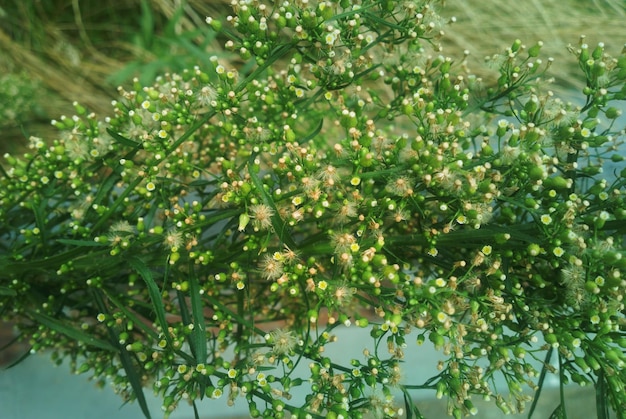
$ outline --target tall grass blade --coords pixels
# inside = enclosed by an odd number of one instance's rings
[[[607,402],[608,400],[608,392],[606,380],[604,376],[604,372],[602,368],[598,370],[597,378],[597,382],[595,388],[596,410],[598,419],[609,419],[609,406]]]
[[[543,388],[544,383],[548,370],[547,366],[550,363],[553,351],[553,347],[550,347],[547,352],[543,364],[542,368],[537,385],[538,388],[534,395],[534,396],[528,415],[528,419],[531,419],[536,407]]]
[[[125,371],[127,379],[133,390],[135,396],[145,418],[151,419],[151,415],[147,403],[143,389],[137,366],[133,364],[131,356],[124,345],[119,344],[119,335],[114,327],[108,327],[108,330],[111,341],[117,346],[116,351],[119,354],[120,360]],[[99,290],[94,290],[92,293],[99,309],[103,313],[108,313],[108,311]]]
[[[85,344],[109,351],[117,352],[117,349],[109,343],[97,338],[90,334],[85,333],[82,331],[69,326],[58,320],[47,315],[34,311],[30,311],[28,314],[39,323],[57,332],[65,335],[77,341],[83,342]]]
[[[274,213],[271,218],[272,226],[282,242],[292,249],[296,248],[295,242],[293,240],[290,235],[286,224],[279,215],[279,213],[273,199],[269,193],[265,190],[264,185],[254,167],[255,165],[254,161],[257,155],[253,153],[250,158],[248,170],[252,181],[261,196],[263,203],[272,209]]]
[[[206,327],[203,306],[198,279],[192,266],[190,266],[189,278],[190,290],[190,296],[194,328],[191,334],[191,345],[198,364],[205,363],[207,358]]]
[[[152,303],[153,308],[157,318],[158,323],[167,342],[170,346],[174,345],[168,332],[168,324],[166,320],[166,315],[160,291],[155,281],[154,280],[151,272],[143,260],[135,256],[131,256],[128,261],[131,266],[143,279],[147,286]]]

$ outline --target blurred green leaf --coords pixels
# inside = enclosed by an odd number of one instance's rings
[[[64,239],[57,239],[56,241],[59,243],[67,245],[83,247],[104,247],[109,245],[106,243],[97,242],[92,240],[84,240]]]
[[[135,256],[131,256],[128,261],[131,266],[142,278],[146,284],[159,325],[166,340],[169,345],[173,345],[172,339],[168,332],[168,324],[166,319],[166,315],[160,291],[153,278],[151,271],[143,260]]]
[[[115,342],[118,347],[117,351],[120,357],[120,360],[125,371],[128,382],[131,386],[139,404],[143,414],[148,419],[152,418],[143,391],[142,381],[141,378],[137,372],[137,368],[135,364],[132,360],[131,355],[124,345],[119,344],[119,335],[115,327],[108,327],[108,331],[112,342]],[[95,299],[97,305],[101,312],[108,313],[107,307],[105,305],[99,290],[94,290],[92,293]]]
[[[189,280],[190,288],[189,288],[193,319],[194,328],[191,334],[191,344],[197,363],[200,364],[206,362],[207,357],[206,328],[204,314],[204,309],[200,292],[200,288],[197,276],[194,269],[193,265],[190,265]]]
[[[71,327],[56,319],[44,314],[31,310],[28,313],[33,319],[52,330],[65,335],[73,339],[98,348],[115,352],[118,350],[109,343],[103,340],[97,338],[92,335]]]
[[[11,296],[16,296],[17,294],[17,292],[15,290],[5,287],[0,286],[0,295]]]
[[[141,13],[139,21],[140,25],[141,31],[142,46],[147,50],[151,49],[153,44],[155,31],[155,22],[153,13],[152,9],[148,0],[141,0]]]

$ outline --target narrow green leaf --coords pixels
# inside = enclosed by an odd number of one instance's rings
[[[184,324],[193,323],[194,328],[189,336],[189,346],[193,355],[196,365],[205,363],[207,359],[206,325],[204,319],[204,311],[202,305],[202,299],[200,296],[200,286],[192,264],[190,264],[189,269],[190,274],[189,281],[189,291],[191,294],[191,308],[193,319],[189,319],[189,313],[183,296],[181,304],[185,309],[187,319]],[[202,399],[207,385],[211,382],[203,380],[199,382],[200,399]]]
[[[560,352],[558,352],[559,368],[559,382],[560,410],[558,418],[561,419],[567,419],[567,414],[566,409],[564,389],[566,377],[565,374],[565,369],[563,363],[563,357]]]
[[[146,49],[146,50],[150,50],[154,42],[155,26],[154,18],[152,9],[149,0],[141,0],[141,15],[139,16],[139,20],[141,31],[141,38],[143,42],[142,47]]]
[[[38,260],[31,260],[27,262],[16,262],[10,258],[6,257],[0,257],[0,263],[5,269],[3,273],[19,274],[23,272],[31,272],[35,269],[46,269],[53,268],[57,269],[60,264],[64,263],[85,252],[84,249],[75,248],[66,252]]]
[[[536,407],[543,388],[544,383],[548,370],[547,366],[548,366],[551,360],[553,349],[554,348],[550,347],[547,352],[543,364],[542,368],[537,385],[537,390],[534,396],[533,401],[529,410],[528,419],[531,419]]]
[[[194,412],[194,419],[200,419],[200,417],[196,402],[195,399],[192,403],[193,408]]]
[[[172,346],[173,343],[168,332],[168,325],[166,320],[166,316],[161,294],[157,285],[154,280],[151,272],[142,259],[135,256],[131,256],[128,261],[131,266],[142,278],[146,284],[158,322],[161,328],[168,345]]]
[[[94,199],[94,203],[100,204],[106,199],[110,198],[110,193],[113,189],[118,181],[120,176],[116,171],[112,171],[108,176],[101,185]]]
[[[35,311],[30,311],[29,313],[31,317],[39,323],[49,328],[65,335],[73,339],[104,350],[116,352],[118,350],[109,343],[84,332],[69,326],[60,321],[49,316]]]
[[[125,146],[136,148],[140,147],[141,143],[136,142],[127,138],[116,132],[111,128],[107,128],[107,131],[112,138],[117,142]]]
[[[323,126],[324,119],[322,118],[316,128],[310,133],[305,137],[298,142],[301,144],[305,143],[311,140],[320,133]]]
[[[1,172],[3,176],[8,179],[9,177],[8,173],[5,170],[1,164],[0,167],[0,174]]]
[[[4,351],[5,350],[14,344],[19,340],[20,336],[18,335],[19,336],[15,336],[10,340],[6,343],[1,346],[0,347],[0,352]]]
[[[597,378],[597,382],[595,387],[596,410],[598,419],[609,419],[609,407],[607,401],[608,401],[606,385],[603,369],[602,368],[598,370]]]
[[[221,311],[228,314],[231,317],[239,324],[244,326],[249,329],[253,331],[260,336],[265,336],[266,332],[256,326],[253,322],[239,314],[235,312],[225,305],[217,298],[212,297],[207,293],[205,293],[205,297],[210,303],[210,304],[215,306]],[[257,368],[257,369],[261,370],[261,367]],[[272,366],[267,368],[273,368]]]
[[[286,244],[289,248],[295,249],[296,247],[295,243],[291,237],[288,229],[282,218],[280,218],[279,213],[273,199],[269,193],[265,190],[264,185],[254,168],[254,159],[256,158],[256,154],[252,154],[249,161],[248,171],[254,185],[261,195],[261,197],[265,205],[269,206],[273,210],[274,214],[271,218],[272,226],[282,242]]]
[[[413,410],[412,408],[413,404],[411,398],[406,389],[401,387],[401,389],[403,392],[403,397],[405,405],[406,419],[413,419]]]
[[[196,133],[200,127],[201,127],[214,116],[217,112],[213,111],[206,114],[199,119],[184,133],[170,145],[167,151],[167,155],[171,154],[175,150],[185,141],[190,137]],[[166,161],[165,157],[162,161]]]
[[[197,363],[200,364],[206,362],[207,356],[206,329],[203,306],[198,279],[195,273],[193,265],[191,265],[189,274],[190,294],[194,328],[191,334],[191,347],[193,348]]]
[[[56,241],[59,243],[73,246],[86,247],[105,247],[109,245],[106,243],[102,243],[91,240],[84,240],[64,239],[57,239]]]
[[[131,61],[126,64],[120,69],[107,76],[105,80],[111,85],[119,85],[129,82],[135,74],[140,73],[140,69],[142,63],[138,61]]]
[[[133,389],[133,393],[134,393],[142,413],[147,419],[151,419],[150,411],[141,383],[141,378],[137,373],[138,368],[136,364],[134,364],[129,352],[126,349],[126,345],[120,345],[119,342],[120,338],[115,327],[107,327],[109,333],[109,337],[115,346],[115,351],[119,354],[122,365],[126,374],[126,378]],[[100,312],[109,314],[101,294],[100,290],[93,290],[92,294]]]
[[[368,18],[384,27],[388,27],[399,31],[403,31],[407,29],[406,28],[400,25],[394,24],[389,21],[379,17],[376,13],[365,12],[364,15]]]
[[[106,213],[100,217],[98,221],[92,228],[92,232],[96,232],[104,225],[117,209],[125,200],[130,194],[139,184],[143,179],[140,177],[136,177],[128,186],[118,197],[115,202],[111,205]],[[109,186],[105,183],[98,193],[97,199],[100,194],[100,192],[106,190],[105,186]],[[113,174],[107,181],[107,182],[111,179],[113,179]]]
[[[355,14],[359,13],[359,14],[368,9],[372,8],[378,4],[377,2],[372,2],[371,4],[360,6],[362,7],[356,8],[349,8],[348,11],[342,12],[344,13],[339,13],[331,17],[328,21],[332,21],[339,20],[354,16]]]
[[[281,58],[295,47],[296,43],[285,44],[277,47],[268,55],[268,59],[264,61],[263,65],[259,66],[242,81],[241,81],[237,87],[237,91],[241,91],[253,80],[257,80],[259,75],[265,71],[268,68],[275,62]]]
[[[565,419],[564,413],[564,409],[562,404],[559,404],[554,410],[549,417],[549,419]]]
[[[176,42],[178,38],[181,38],[183,34],[178,33],[178,28],[181,26],[180,21],[184,14],[184,9],[182,5],[173,10],[175,11],[168,20],[163,31],[163,40],[166,42]]]
[[[102,288],[102,291],[110,302],[117,307],[120,311],[124,313],[125,317],[132,321],[135,326],[145,332],[149,336],[153,339],[158,340],[159,336],[157,332],[153,328],[146,324],[144,320],[140,319],[136,314],[127,308],[127,306],[117,299],[114,293],[110,293],[106,290]]]
[[[36,224],[40,231],[40,240],[43,246],[45,247],[47,239],[47,232],[48,230],[46,226],[46,218],[44,214],[45,210],[47,206],[47,200],[45,200],[34,205],[33,204],[33,208]]]
[[[181,319],[184,325],[189,325],[192,321],[191,315],[190,315],[188,307],[186,303],[186,298],[185,293],[182,292],[184,291],[177,290],[177,298],[179,303],[180,313]]]
[[[27,350],[18,358],[5,367],[5,369],[9,369],[14,367],[18,365],[26,359],[31,355],[30,349],[28,350]]]
[[[121,345],[119,350],[120,360],[125,371],[128,381],[132,387],[143,414],[147,419],[151,419],[151,415],[147,403],[141,382],[141,378],[137,372],[137,366],[133,364],[129,353],[123,345]]]
[[[18,293],[14,290],[6,287],[1,287],[0,285],[0,295],[9,296],[16,296],[17,294]]]
[[[125,371],[127,380],[133,389],[133,392],[144,415],[147,419],[151,419],[151,415],[148,407],[140,377],[137,372],[138,368],[137,364],[133,364],[131,356],[124,345],[119,344],[119,335],[114,327],[107,327],[111,342],[113,342],[116,347],[116,352],[120,355],[120,360]],[[93,290],[92,294],[99,310],[103,313],[108,313],[108,311],[101,294],[100,290]]]

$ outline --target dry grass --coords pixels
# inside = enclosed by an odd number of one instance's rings
[[[558,84],[568,87],[577,87],[580,76],[574,57],[568,53],[567,46],[571,44],[577,44],[581,35],[586,35],[585,42],[592,46],[604,41],[608,49],[615,55],[619,54],[626,41],[626,3],[622,0],[485,0],[481,1],[445,0],[445,7],[442,12],[445,16],[456,16],[457,22],[446,29],[446,36],[449,55],[457,56],[464,50],[470,50],[472,58],[472,70],[479,72],[484,57],[501,51],[511,45],[515,39],[520,39],[529,47],[535,44],[539,41],[543,41],[542,56],[555,58],[555,62],[550,72],[556,79]]]
[[[108,114],[111,99],[115,96],[115,87],[106,80],[133,60],[148,63],[155,59],[152,52],[134,45],[132,31],[140,32],[141,0],[111,3],[89,0],[52,0],[45,2],[30,0],[10,0],[2,6],[7,14],[0,17],[0,71],[5,72],[14,69],[24,69],[35,79],[41,80],[47,88],[40,93],[41,105],[47,119],[73,113],[72,101],[76,100],[95,112],[104,115]],[[626,6],[623,0],[523,0],[519,1],[489,0],[476,1],[446,0],[441,15],[457,17],[457,23],[447,28],[444,54],[454,57],[461,57],[464,50],[472,52],[469,60],[471,71],[484,74],[483,57],[507,48],[517,37],[530,46],[538,40],[545,41],[544,54],[556,58],[556,63],[551,72],[563,87],[576,85],[575,67],[573,57],[568,56],[566,45],[576,42],[581,34],[586,34],[590,45],[604,39],[610,49],[617,54],[626,40],[626,30],[622,24],[626,19]],[[148,0],[155,17],[155,25],[159,31],[175,13],[177,5],[184,4],[184,13],[175,28],[177,34],[204,25],[204,17],[209,14],[218,15],[225,9],[226,0],[208,2],[199,0]],[[4,138],[4,142],[17,140],[33,134],[45,137],[52,134],[47,120],[34,120],[26,126],[14,130],[15,139]]]

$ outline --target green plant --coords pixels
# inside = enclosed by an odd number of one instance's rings
[[[246,398],[253,417],[359,417],[373,411],[377,417],[422,416],[410,395],[426,389],[448,399],[450,415],[476,414],[471,396],[492,397],[505,414],[522,409],[528,400],[522,386],[540,391],[552,357],[558,360],[558,381],[596,385],[599,417],[607,417],[609,406],[619,412],[625,408],[623,243],[626,219],[623,160],[618,151],[624,134],[613,101],[626,99],[626,54],[612,59],[601,45],[571,47],[586,80],[581,108],[563,102],[548,91],[543,76],[551,62],[538,59],[541,43],[526,49],[518,39],[494,59],[501,75],[493,87],[484,87],[479,79],[464,73],[462,64],[440,54],[438,39],[443,22],[432,1],[330,1],[310,3],[305,0],[273,6],[247,1],[233,2],[233,15],[224,20],[206,19],[212,28],[229,37],[225,47],[239,54],[252,70],[241,73],[212,56],[210,66],[159,76],[153,85],[137,84],[121,91],[111,116],[102,120],[76,103],[76,116],[53,121],[61,136],[49,144],[32,137],[31,152],[19,158],[7,154],[0,190],[0,309],[3,317],[18,321],[21,335],[35,350],[52,349],[54,359],[71,358],[75,370],[114,384],[124,397],[136,400],[149,417],[142,389],[148,385],[163,397],[164,412],[205,397]],[[403,354],[428,340],[443,353],[438,374],[424,383],[407,383],[401,375]],[[370,348],[359,348],[349,365],[340,365],[324,353],[336,339],[336,327],[367,327],[372,339]],[[303,400],[290,400],[290,390],[300,387],[309,395]],[[495,376],[505,377],[509,394],[495,389]],[[603,178],[602,166],[611,159],[617,166]],[[394,390],[404,395],[404,407],[394,402]],[[564,416],[564,397],[553,415]],[[529,359],[546,361],[539,372]]]
[[[37,90],[41,88],[40,84],[27,78],[25,74],[21,73],[6,73],[0,77],[0,127],[7,127],[19,125],[25,121],[33,117],[37,110],[37,105],[35,99]]]
[[[214,33],[206,26],[196,27],[191,30],[183,30],[184,10],[182,6],[175,9],[172,16],[164,23],[157,25],[157,17],[148,0],[141,0],[140,29],[133,38],[132,47],[137,58],[127,63],[119,70],[107,77],[109,82],[117,85],[126,83],[137,74],[142,84],[150,84],[160,74],[166,71],[179,72],[194,65],[198,65],[205,68],[210,66],[209,57],[206,51],[210,45],[214,43]],[[157,33],[157,27],[161,28],[161,33]]]

